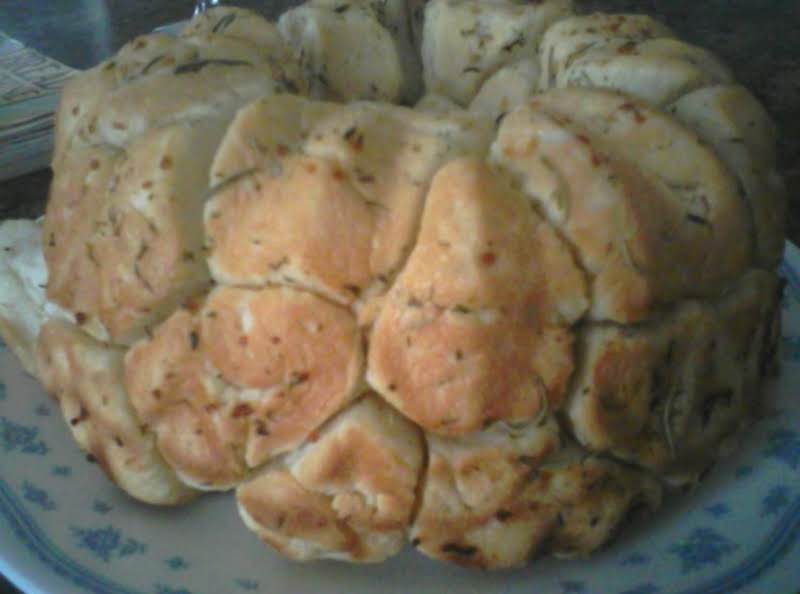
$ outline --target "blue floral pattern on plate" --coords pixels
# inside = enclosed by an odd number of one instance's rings
[[[22,492],[24,499],[33,504],[46,511],[50,511],[55,510],[57,506],[44,489],[37,487],[28,481],[25,481],[22,486]]]
[[[71,527],[73,535],[77,541],[79,547],[90,551],[97,557],[106,562],[110,561],[112,557],[119,558],[128,557],[132,555],[142,554],[147,550],[147,546],[131,538],[124,539],[119,530],[110,525],[100,528],[87,528]]]
[[[729,515],[731,511],[727,504],[723,502],[719,502],[712,505],[704,507],[704,510],[714,518],[721,518]]]
[[[259,588],[259,582],[253,580],[239,578],[235,580],[236,585],[241,589],[245,591],[257,591]]]
[[[68,477],[70,476],[72,471],[71,467],[64,465],[56,465],[51,468],[51,473],[53,476]]]
[[[174,556],[164,561],[165,565],[170,569],[174,571],[178,571],[188,569],[190,565],[183,557],[179,556]]]
[[[769,491],[762,501],[761,512],[761,517],[776,516],[791,503],[791,489],[785,485],[774,485]]]
[[[237,592],[401,594],[412,590],[426,593],[561,594],[793,594],[800,581],[800,404],[794,389],[800,382],[800,274],[800,252],[788,245],[788,262],[782,267],[788,283],[784,310],[783,375],[777,384],[773,412],[757,424],[734,459],[720,465],[696,493],[679,500],[648,524],[590,560],[574,562],[544,560],[521,572],[480,574],[439,566],[408,551],[379,567],[358,567],[327,563],[302,566],[286,562],[265,548],[242,527],[229,497],[209,497],[180,510],[163,510],[134,503],[111,485],[94,465],[87,464],[49,398],[20,369],[9,350],[0,348],[0,570],[35,594],[99,592],[106,594],[233,594]]]
[[[766,452],[766,456],[775,458],[783,462],[793,470],[797,470],[800,466],[800,434],[796,431],[792,429],[783,428],[773,431],[768,438],[768,446]]]
[[[92,507],[93,511],[99,514],[104,515],[109,513],[114,508],[109,504],[100,500],[94,500]]]
[[[667,550],[681,558],[681,566],[684,573],[698,570],[709,564],[719,565],[725,556],[730,555],[740,547],[708,526],[693,530],[688,538],[673,545]]]
[[[653,584],[652,582],[648,582],[637,586],[628,590],[623,591],[619,594],[661,594],[661,589]]]
[[[44,441],[37,439],[39,432],[38,428],[17,423],[5,417],[0,417],[0,445],[2,445],[2,450],[7,453],[18,450],[26,454],[31,454],[43,456],[48,453],[49,449]]]
[[[175,588],[161,584],[156,584],[155,589],[155,594],[192,594],[192,592],[184,588]]]

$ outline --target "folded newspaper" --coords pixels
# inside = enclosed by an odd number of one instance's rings
[[[54,113],[61,89],[65,82],[77,71],[30,48],[0,32],[0,181],[48,167],[52,148]]]

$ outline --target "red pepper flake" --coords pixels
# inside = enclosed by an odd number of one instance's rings
[[[357,151],[361,151],[363,147],[364,141],[364,135],[354,126],[347,130],[344,134],[344,138],[349,144],[353,150]]]
[[[310,433],[308,437],[308,441],[312,443],[316,443],[319,439],[321,433],[317,430],[315,430]]]
[[[496,261],[497,257],[494,253],[490,252],[486,252],[481,255],[481,261],[484,265],[488,266],[492,266]]]
[[[307,382],[310,377],[310,373],[306,371],[300,371],[298,372],[293,372],[290,377],[289,386],[291,388]]]
[[[586,136],[582,134],[580,134],[576,136],[577,140],[584,144],[589,145],[590,143],[590,139]]]
[[[152,188],[153,184],[154,183],[150,180],[147,180],[142,183],[142,188],[146,190]]]
[[[188,298],[184,304],[184,308],[191,313],[195,313],[200,309],[200,304],[198,300],[194,298]]]
[[[599,167],[602,163],[602,159],[597,153],[593,151],[592,154],[592,163],[594,167]]]
[[[637,124],[641,124],[645,122],[646,118],[642,115],[638,107],[634,103],[630,102],[627,102],[620,106],[620,110],[623,111],[629,112],[633,115],[634,120]]]
[[[280,344],[281,342],[281,338],[278,336],[272,336],[270,340],[270,342],[274,345]]]
[[[278,144],[276,147],[275,151],[278,157],[286,157],[289,153],[289,147],[286,147],[288,146],[282,144]]]
[[[245,347],[248,345],[249,341],[248,337],[245,335],[241,335],[238,340],[238,344],[243,347]]]
[[[87,316],[85,313],[81,312],[76,312],[75,317],[76,321],[78,325],[82,325],[86,323],[87,321]]]
[[[173,163],[171,157],[170,157],[166,155],[161,159],[160,163],[160,167],[162,170],[166,170],[171,168]]]
[[[231,414],[232,418],[239,418],[251,415],[254,411],[250,405],[246,403],[242,403],[235,406]]]
[[[332,175],[334,179],[338,181],[342,181],[346,179],[346,175],[344,171],[338,168],[333,171]]]

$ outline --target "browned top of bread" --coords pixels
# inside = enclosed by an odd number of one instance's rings
[[[321,557],[376,563],[398,552],[404,543],[406,529],[415,505],[416,487],[423,461],[422,441],[417,428],[373,394],[359,401],[340,414],[300,449],[239,487],[237,493],[239,509],[246,524],[262,538],[291,558],[304,560]]]
[[[368,380],[388,401],[426,429],[449,435],[463,435],[495,420],[517,421],[536,416],[543,409],[560,405],[572,368],[572,337],[567,325],[581,316],[587,306],[585,279],[558,237],[529,207],[524,198],[480,160],[467,158],[449,163],[435,176],[426,203],[418,241],[404,269],[386,299],[370,339]]]
[[[126,383],[135,409],[155,429],[160,449],[185,480],[208,489],[225,489],[241,481],[249,470],[301,444],[317,427],[350,402],[359,385],[362,363],[361,339],[352,314],[313,295],[286,288],[242,289],[221,287],[213,291],[195,315],[185,309],[175,313],[148,338],[134,346],[126,356]]]

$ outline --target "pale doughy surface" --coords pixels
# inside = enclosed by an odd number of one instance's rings
[[[48,278],[47,269],[42,255],[41,236],[41,221],[13,220],[0,223],[0,332],[4,341],[14,352],[28,373],[37,376],[35,345],[42,324],[50,318],[72,321],[73,315],[48,301],[45,294]]]

